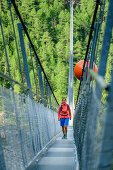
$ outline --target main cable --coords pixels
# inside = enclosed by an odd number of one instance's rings
[[[56,98],[52,88],[47,77],[43,67],[42,66],[42,65],[36,51],[34,46],[32,42],[28,32],[22,18],[18,9],[16,5],[15,0],[11,0],[12,3],[16,12],[16,13],[18,16],[20,20],[24,30],[26,34],[32,48],[36,57],[41,68],[45,77],[47,82],[49,86],[56,101],[58,105],[59,105],[59,104]]]

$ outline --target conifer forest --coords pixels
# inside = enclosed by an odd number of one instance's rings
[[[60,104],[62,97],[67,97],[68,89],[69,62],[70,50],[70,0],[16,0],[16,3],[23,19],[32,41],[34,45],[43,67],[56,97]],[[85,54],[89,35],[90,28],[94,11],[95,4],[95,0],[81,0],[73,6],[74,10],[73,31],[73,57],[74,67],[80,60],[84,59]],[[6,0],[0,0],[0,14],[2,18],[2,22],[3,26],[6,45],[10,66],[12,78],[20,83],[21,77],[19,71],[17,53],[15,45],[15,40],[12,26],[10,13],[8,3]],[[2,73],[7,75],[8,71],[6,62],[5,53],[2,37],[1,30],[0,31],[0,70]],[[107,13],[108,1],[106,1],[104,16],[101,32],[97,60],[97,67],[98,65],[99,56],[102,43],[104,30]],[[109,82],[110,80],[110,75],[112,59],[113,51],[113,39],[112,39],[109,57],[108,62],[108,68],[106,74],[106,81]],[[12,10],[13,18],[16,32],[18,47],[19,45],[19,37],[18,32],[17,25],[20,21],[15,12],[15,11],[12,5]],[[29,46],[27,38],[24,33],[24,38],[29,66],[31,65],[31,60]],[[75,103],[78,92],[79,82],[73,72],[74,80],[74,91]],[[1,77],[0,80],[0,85],[9,88],[11,86],[9,81]],[[33,78],[33,70],[29,67],[30,73],[31,84],[34,92],[35,92],[35,86]],[[15,83],[14,88],[15,92],[22,93],[22,88]],[[36,73],[36,65],[34,70]],[[20,57],[22,61],[22,56],[20,56]],[[24,82],[26,85],[26,80]],[[38,75],[37,80],[38,82]]]

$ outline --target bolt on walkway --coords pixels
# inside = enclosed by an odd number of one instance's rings
[[[62,139],[62,134],[59,135],[54,143],[49,148],[47,152],[45,152],[44,156],[42,158],[38,159],[37,159],[31,164],[27,170],[59,170],[75,170],[76,161],[75,156],[75,148],[73,136],[73,130],[71,126],[69,126],[68,129],[67,139]]]

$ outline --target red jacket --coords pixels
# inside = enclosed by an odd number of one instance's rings
[[[71,113],[70,106],[68,107],[66,103],[65,105],[63,104],[62,103],[59,107],[58,114],[58,120],[60,120],[60,118],[69,118],[69,116],[71,121]],[[61,106],[62,105],[62,112],[61,110]],[[68,109],[68,110],[67,111],[67,109]]]

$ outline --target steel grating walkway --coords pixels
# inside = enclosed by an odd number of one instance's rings
[[[72,127],[68,127],[68,138],[66,139],[62,139],[62,136],[59,136],[56,140],[51,146],[41,159],[37,159],[31,164],[27,170],[75,170],[76,161],[75,156],[75,147],[73,137],[73,132]]]

